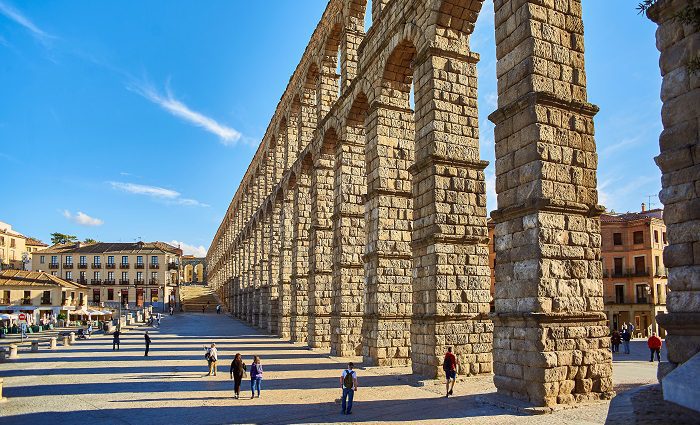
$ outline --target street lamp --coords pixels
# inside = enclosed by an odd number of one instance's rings
[[[121,311],[122,307],[121,298],[121,290],[120,290],[117,295],[119,304],[119,312],[118,319],[117,330],[119,330],[120,332],[121,320]]]

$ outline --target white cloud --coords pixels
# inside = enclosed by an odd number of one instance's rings
[[[122,191],[133,194],[142,195],[161,200],[169,204],[188,206],[209,207],[209,205],[196,200],[182,197],[180,192],[170,189],[154,186],[131,183],[119,182],[109,182],[113,189]]]
[[[80,211],[78,211],[75,215],[67,210],[63,210],[63,216],[67,219],[76,223],[83,226],[88,226],[93,227],[103,225],[104,221],[100,219],[92,217]]]
[[[198,246],[191,245],[181,241],[173,240],[169,243],[174,246],[179,246],[183,250],[183,254],[188,255],[192,255],[196,257],[206,257],[207,252],[206,248],[202,245]]]
[[[30,32],[34,37],[43,42],[55,37],[38,28],[31,20],[15,9],[0,0],[0,14],[2,14],[16,23],[22,26]]]
[[[219,123],[213,119],[193,110],[179,100],[175,98],[167,83],[165,89],[165,96],[158,92],[151,84],[140,82],[132,82],[125,87],[130,90],[136,93],[159,106],[173,115],[202,128],[218,136],[222,144],[227,145],[233,145],[241,139],[242,135],[239,131]]]

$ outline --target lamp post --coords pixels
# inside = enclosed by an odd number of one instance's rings
[[[119,312],[118,319],[117,330],[119,330],[120,332],[121,322],[121,311],[122,307],[121,298],[121,290],[119,290],[118,294],[117,294],[119,306]]]

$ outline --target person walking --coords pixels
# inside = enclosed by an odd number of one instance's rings
[[[207,376],[211,376],[213,371],[213,375],[216,376],[217,374],[217,368],[218,354],[215,343],[212,343],[210,347],[206,349],[205,358],[208,363],[209,372]]]
[[[241,353],[236,353],[235,357],[231,364],[230,371],[230,375],[234,382],[234,398],[239,400],[240,394],[240,386],[243,378],[246,372],[246,365],[242,360]]]
[[[657,336],[655,332],[648,338],[648,346],[650,350],[650,362],[653,362],[654,358],[654,354],[656,354],[657,362],[660,362],[660,350],[662,347],[662,340]]]
[[[216,308],[216,314],[220,314],[221,310],[221,306],[219,305],[217,305]]]
[[[347,368],[342,373],[340,377],[340,382],[342,390],[342,413],[347,415],[351,414],[354,395],[354,392],[357,391],[358,384],[357,373],[353,370],[354,364],[350,361]]]
[[[144,337],[145,341],[145,352],[144,356],[148,356],[149,352],[150,345],[151,343],[151,339],[149,335],[148,336],[148,331],[145,331]]]
[[[174,313],[174,308],[171,304],[169,307],[169,314],[172,316]]]
[[[617,329],[618,328],[615,328],[612,333],[611,338],[612,352],[614,353],[618,353],[619,351],[619,346],[621,342],[621,336]]]
[[[453,394],[454,385],[456,380],[458,361],[452,352],[452,347],[447,347],[447,351],[445,354],[443,365],[443,370],[445,371],[446,379],[446,398]]]
[[[630,347],[631,333],[629,329],[630,328],[625,327],[621,335],[622,340],[625,354],[630,354]]]
[[[257,390],[257,398],[260,398],[261,383],[263,376],[263,368],[259,356],[255,355],[253,359],[253,362],[251,366],[250,377],[251,375],[251,399],[255,397],[255,393]]]
[[[116,350],[120,350],[120,334],[121,334],[119,330],[115,330],[115,331],[113,334],[113,352],[115,349],[116,346]]]

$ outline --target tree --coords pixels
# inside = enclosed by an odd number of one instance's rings
[[[97,243],[98,241],[94,239],[90,238],[85,238],[83,242],[86,243]]]
[[[51,234],[51,240],[52,244],[65,244],[77,241],[77,237],[73,235],[69,235],[56,232]]]

